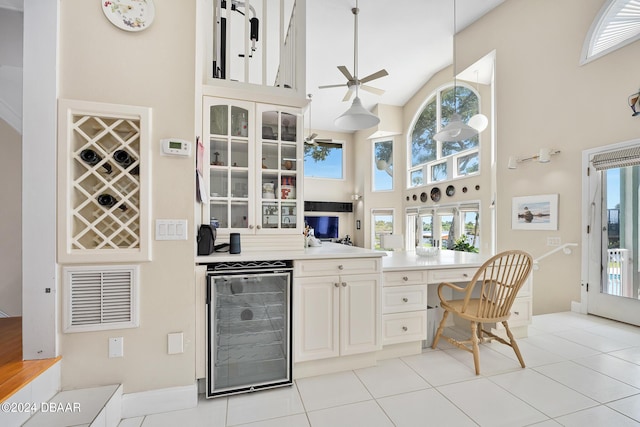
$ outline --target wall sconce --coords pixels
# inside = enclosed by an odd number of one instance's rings
[[[556,155],[560,153],[560,150],[553,149],[547,148],[541,148],[537,154],[528,157],[522,158],[515,158],[514,156],[510,156],[508,162],[508,169],[516,169],[518,163],[530,161],[536,161],[540,163],[549,163],[552,155]]]
[[[628,98],[628,103],[633,112],[632,116],[636,116],[640,114],[640,102],[639,104],[640,96],[640,91],[637,93],[631,94]],[[638,106],[638,108],[635,107]]]

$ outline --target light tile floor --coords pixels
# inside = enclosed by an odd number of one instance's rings
[[[201,426],[250,426],[254,427],[453,426],[640,426],[640,328],[596,317],[567,312],[535,316],[528,337],[517,340],[528,368],[522,370],[511,348],[497,343],[481,345],[481,376],[474,375],[472,355],[442,342],[438,350],[426,350],[419,355],[382,361],[374,367],[296,380],[293,386],[250,394],[200,401],[196,408],[122,420],[120,427]]]

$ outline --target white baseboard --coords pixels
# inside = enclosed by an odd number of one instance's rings
[[[197,384],[192,384],[194,385],[153,390],[142,392],[130,393],[122,395],[122,419],[144,416],[157,413],[192,408],[197,406],[198,398],[198,393]]]
[[[581,302],[573,301],[571,301],[571,312],[580,313],[582,313],[582,306]]]

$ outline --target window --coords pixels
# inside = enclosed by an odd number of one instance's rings
[[[373,141],[373,158],[374,166],[373,168],[372,191],[384,191],[393,190],[393,140],[386,140],[384,141]]]
[[[392,209],[374,209],[372,212],[372,223],[373,225],[372,230],[373,234],[372,239],[372,249],[377,250],[381,250],[380,237],[383,234],[392,234],[394,229],[394,213]]]
[[[458,84],[455,88],[451,86],[438,91],[429,98],[423,109],[418,115],[410,132],[409,147],[409,157],[408,189],[432,183],[445,181],[479,172],[479,139],[477,135],[467,140],[456,142],[439,142],[434,140],[433,136],[448,124],[451,115],[457,111],[465,122],[471,117],[479,112],[479,97],[472,89]]]
[[[443,249],[449,249],[479,252],[480,246],[479,203],[470,203],[463,205],[444,205],[437,208],[408,208],[407,213],[406,227],[407,242],[415,246],[430,247],[439,247]]]
[[[304,144],[304,173],[305,177],[316,178],[343,179],[343,144],[339,142],[316,142],[313,144]]]

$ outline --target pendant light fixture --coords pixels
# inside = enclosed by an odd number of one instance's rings
[[[439,132],[435,134],[433,138],[437,141],[446,142],[454,142],[463,141],[472,138],[478,134],[478,130],[464,123],[458,111],[457,85],[456,70],[456,0],[453,0],[453,64],[454,86],[454,94],[455,112],[451,115],[449,123]]]
[[[380,122],[379,118],[364,108],[358,94],[360,84],[357,80],[358,72],[358,17],[359,10],[357,0],[356,1],[356,7],[351,9],[354,16],[354,77],[356,81],[355,88],[355,97],[350,108],[340,116],[334,120],[334,124],[338,127],[346,130],[355,131],[370,128],[376,125]]]

